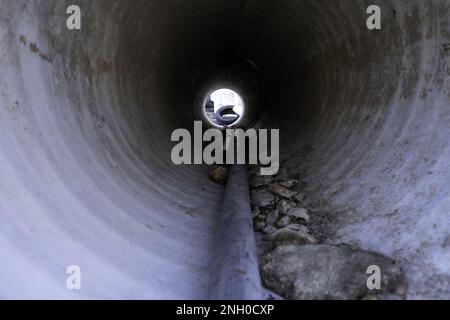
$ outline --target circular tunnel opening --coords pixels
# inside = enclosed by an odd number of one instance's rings
[[[220,127],[238,125],[245,112],[245,106],[242,98],[236,91],[226,88],[221,88],[213,91],[207,95],[204,105],[204,112],[207,120],[213,125]]]

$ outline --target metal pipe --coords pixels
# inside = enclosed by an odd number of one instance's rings
[[[228,181],[223,201],[219,226],[217,234],[216,253],[216,258],[212,268],[211,279],[211,298],[217,300],[258,300],[262,299],[262,288],[259,270],[255,239],[251,215],[248,176],[247,170],[245,165],[232,165],[229,171]]]

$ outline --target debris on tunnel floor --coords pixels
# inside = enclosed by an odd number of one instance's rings
[[[302,192],[302,184],[298,179],[298,175],[291,175],[286,168],[282,168],[276,176],[261,176],[257,168],[250,168],[250,179],[252,212],[258,247],[263,285],[279,298],[298,300],[318,300],[322,299],[351,300],[401,300],[405,298],[406,292],[402,270],[395,261],[378,253],[366,251],[347,245],[330,245],[324,243],[327,237],[326,224],[332,221],[330,212],[319,212],[321,205],[316,205],[309,209],[305,207],[305,196]],[[367,286],[367,268],[372,265],[378,266],[383,270],[382,283],[383,290],[369,290]]]
[[[348,246],[316,245],[297,245],[288,244],[278,246],[271,252],[265,255],[262,260],[261,271],[264,285],[288,299],[301,300],[351,300],[367,298],[369,294],[375,298],[380,293],[380,299],[393,298],[402,299],[404,284],[402,270],[393,260],[377,253],[354,249]],[[366,285],[367,281],[366,268],[371,265],[379,265],[383,272],[381,291],[370,291]]]
[[[282,168],[276,176],[261,176],[259,170],[251,169],[250,173],[251,201],[253,210],[252,214],[256,231],[262,231],[261,239],[266,247],[274,243],[283,243],[289,241],[294,241],[301,244],[308,243],[317,243],[324,236],[314,228],[314,232],[310,231],[309,226],[318,220],[311,219],[307,209],[302,207],[302,202],[304,198],[301,192],[293,189],[301,187],[298,180],[290,176],[286,169]]]
[[[227,168],[223,166],[220,166],[212,170],[209,176],[210,180],[216,183],[221,185],[225,185],[227,184],[228,172]]]

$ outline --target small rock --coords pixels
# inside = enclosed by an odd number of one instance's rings
[[[265,222],[266,218],[266,215],[262,214],[261,214],[255,218],[255,221],[258,222]]]
[[[254,226],[255,227],[255,231],[259,231],[263,230],[266,226],[265,222],[263,221],[259,221],[261,222],[256,222]]]
[[[291,223],[291,220],[289,216],[285,216],[281,218],[277,221],[276,226],[276,227],[281,228],[283,228],[287,226]]]
[[[293,198],[296,194],[296,192],[290,190],[278,184],[274,183],[270,184],[269,185],[269,191],[273,193],[275,195],[277,195],[284,198],[289,199]]]
[[[292,179],[288,179],[290,180],[283,181],[278,183],[282,186],[286,188],[290,189],[298,185],[298,180]]]
[[[307,222],[309,222],[310,218],[308,214],[308,210],[303,208],[295,208],[288,211],[287,215],[305,220]]]
[[[252,205],[262,207],[262,208],[272,206],[275,202],[275,196],[270,192],[266,189],[256,189],[258,190],[253,190],[251,194],[251,201]]]
[[[272,226],[275,224],[279,217],[279,213],[278,210],[273,210],[267,215],[266,222],[267,225]]]
[[[253,189],[260,188],[258,187],[266,186],[274,181],[274,177],[272,176],[260,176],[256,175],[251,179],[250,183],[250,187]]]
[[[292,224],[278,230],[273,236],[273,240],[277,245],[290,243],[289,244],[305,245],[303,244],[315,244],[318,242],[316,238],[309,233],[307,228],[303,226],[305,228],[293,228]]]
[[[289,210],[290,210],[296,207],[296,204],[292,202],[290,202],[286,200],[280,200],[282,201],[278,202],[277,209],[279,212],[279,213],[284,215],[288,214]]]
[[[254,207],[252,211],[252,218],[255,219],[261,214],[261,209],[260,211],[259,207]]]
[[[304,194],[300,193],[298,193],[298,194],[294,196],[294,199],[296,203],[300,204],[304,202],[305,201],[305,197]]]
[[[264,255],[262,259],[261,274],[265,287],[288,299],[299,300],[355,300],[370,294],[374,295],[395,292],[396,288],[403,283],[403,275],[400,267],[392,260],[378,253],[359,250],[346,246],[312,245],[297,246],[293,245],[277,246],[272,252]],[[367,287],[367,277],[366,270],[369,265],[378,265],[383,271],[381,292],[372,292]]]
[[[227,184],[227,178],[228,172],[227,168],[223,167],[218,167],[211,171],[211,172],[209,176],[210,180],[218,184],[225,185]]]
[[[262,231],[265,235],[272,235],[277,232],[277,228],[275,228],[275,227],[271,225],[267,225]]]

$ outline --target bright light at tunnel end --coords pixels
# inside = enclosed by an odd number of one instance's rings
[[[245,104],[240,94],[235,90],[228,88],[219,88],[208,93],[203,102],[202,109],[203,116],[207,121],[211,125],[218,128],[222,128],[230,126],[238,126],[244,116],[245,110]]]

